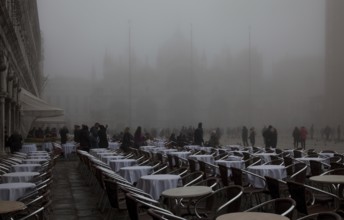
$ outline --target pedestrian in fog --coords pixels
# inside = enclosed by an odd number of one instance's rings
[[[270,137],[271,142],[271,146],[272,148],[276,148],[277,147],[277,143],[278,137],[277,129],[273,127],[271,127],[271,134],[270,132],[271,138]]]
[[[202,146],[204,144],[203,135],[203,131],[202,124],[201,121],[198,125],[198,127],[199,128],[195,129],[194,134],[194,144],[197,145]]]
[[[61,144],[65,144],[67,141],[67,136],[69,132],[69,131],[66,126],[63,126],[60,130],[60,132],[59,130],[61,140]]]
[[[22,147],[22,136],[16,131],[14,131],[12,135],[9,137],[8,141],[9,147],[10,145],[10,150],[12,154],[16,152],[20,151],[20,150]]]
[[[306,129],[303,125],[300,129],[300,139],[301,147],[305,150],[306,141],[307,135],[308,134]]]
[[[81,150],[83,150],[89,152],[90,146],[90,141],[89,139],[90,135],[89,130],[87,125],[82,125],[82,127],[80,131],[80,146]]]
[[[245,125],[244,127],[243,125],[242,132],[242,138],[243,146],[248,146],[248,130]]]
[[[293,138],[294,149],[295,148],[297,148],[300,141],[300,131],[298,127],[295,127],[292,134]]]
[[[99,141],[99,148],[107,148],[108,146],[107,129],[107,124],[106,126],[102,125],[99,125],[98,135]]]
[[[130,128],[128,127],[126,127],[124,131],[124,132],[121,145],[120,147],[124,152],[128,152],[133,145],[133,137],[131,133],[130,132]]]
[[[138,149],[140,146],[144,146],[145,139],[142,133],[142,131],[141,126],[138,126],[134,134],[134,147]]]
[[[255,143],[255,139],[256,133],[254,127],[251,127],[250,130],[249,139],[252,147],[254,147]]]

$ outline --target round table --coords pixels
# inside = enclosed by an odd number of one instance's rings
[[[10,173],[7,173],[2,175],[1,178],[3,183],[7,183],[22,182],[30,182],[34,177],[39,175],[41,173],[37,172],[14,172]]]
[[[39,164],[19,164],[15,165],[12,165],[11,167],[11,171],[14,172],[33,172],[40,171],[41,169],[41,165]]]
[[[178,175],[164,174],[158,174],[156,175],[151,175],[141,176],[137,183],[137,188],[141,189],[152,196],[154,199],[158,200],[162,192],[168,189],[172,188],[176,188],[178,185],[179,180],[182,178]]]
[[[22,164],[39,164],[44,163],[48,161],[47,159],[24,159],[23,161],[22,159]]]
[[[105,163],[109,164],[110,159],[111,160],[122,159],[124,158],[124,156],[116,155],[112,155],[108,156],[110,155],[103,156],[105,155],[101,155],[101,160]]]
[[[110,149],[117,150],[120,148],[120,143],[118,142],[109,142],[108,145],[109,150]]]
[[[237,212],[235,213],[231,213],[222,215],[216,218],[216,220],[234,220],[232,219],[239,220],[290,220],[287,217],[276,214],[271,213],[255,212]]]
[[[109,161],[109,165],[113,171],[117,172],[123,167],[132,166],[137,165],[137,160],[133,159],[119,159],[117,160],[111,160]]]
[[[70,156],[73,152],[76,152],[76,145],[73,143],[65,143],[67,144],[62,144],[62,148],[64,153],[64,157],[66,158]]]
[[[218,164],[225,165],[227,167],[233,167],[241,169],[245,169],[245,161],[241,160],[236,160],[238,161],[232,160],[234,161],[226,160],[216,160],[215,163]],[[228,176],[231,176],[231,169],[227,169],[228,171]]]
[[[257,166],[250,166],[246,169],[249,171],[258,175],[263,176],[261,177],[267,176],[272,177],[276,179],[282,179],[287,177],[286,169],[285,166],[279,165],[259,165]],[[261,179],[252,175],[248,175],[248,181],[253,185],[258,188],[264,188],[265,186],[265,182]]]
[[[202,186],[190,186],[186,187],[183,187],[173,188],[163,191],[161,195],[165,197],[174,198],[193,198],[207,195],[213,192],[214,191],[210,188],[212,187]]]
[[[190,155],[189,158],[192,159],[200,160],[205,162],[213,164],[214,162],[214,157],[211,155]]]
[[[28,193],[33,191],[36,187],[37,186],[33,183],[29,183],[24,182],[20,183],[6,183],[0,184],[0,200],[8,200],[12,201],[16,200],[21,197]]]
[[[32,151],[37,151],[37,148],[36,144],[23,144],[21,150],[20,150],[21,152],[28,153]]]
[[[0,213],[1,215],[6,214],[13,212],[20,211],[26,209],[26,205],[24,203],[17,201],[0,201]]]
[[[137,182],[140,178],[142,176],[148,175],[153,172],[153,167],[151,166],[133,166],[129,167],[124,167],[120,168],[119,173],[121,176],[130,182],[133,183]]]
[[[323,175],[321,176],[314,176],[310,177],[310,180],[316,182],[332,184],[344,184],[344,176],[342,175]]]

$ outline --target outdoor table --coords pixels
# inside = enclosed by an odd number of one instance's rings
[[[140,178],[142,176],[148,175],[153,172],[153,167],[151,166],[132,166],[128,167],[123,167],[119,170],[119,174],[124,178],[130,182],[133,183],[137,182]]]
[[[39,164],[15,164],[17,165],[12,165],[11,167],[11,171],[14,172],[36,172],[41,170],[41,165]]]
[[[269,162],[271,161],[271,157],[269,156],[275,156],[278,154],[274,153],[256,153],[252,155],[257,156],[259,156],[263,162]]]
[[[29,153],[31,151],[37,151],[37,147],[36,144],[23,144],[21,149],[20,151],[25,153]]]
[[[158,151],[163,154],[164,155],[165,155],[171,152],[175,152],[179,150],[176,149],[166,149]]]
[[[168,189],[172,188],[176,188],[178,185],[178,183],[181,179],[182,178],[178,175],[164,174],[159,174],[155,175],[151,175],[141,176],[137,183],[137,188],[141,189],[152,196],[154,199],[158,200],[162,192]]]
[[[23,202],[15,201],[0,201],[0,219],[7,219],[6,215],[11,213],[23,210],[27,208],[25,204]]]
[[[222,215],[221,215],[215,219],[218,220],[234,220],[232,219],[239,220],[290,220],[287,217],[272,213],[256,212],[237,212],[235,213],[230,213]]]
[[[111,160],[109,161],[109,165],[113,171],[118,172],[119,172],[120,168],[124,167],[137,165],[137,160],[133,159],[118,159],[114,160]]]
[[[2,175],[1,178],[3,183],[23,182],[30,182],[34,177],[39,175],[41,173],[37,172],[10,172],[12,173],[7,173]]]
[[[190,155],[189,158],[192,159],[200,160],[208,163],[214,164],[214,157],[211,155]]]
[[[106,155],[101,155],[101,160],[106,163],[107,163],[108,165],[110,160],[123,159],[124,157],[125,156],[117,155],[110,155],[104,154]]]
[[[140,146],[140,150],[145,151],[152,151],[150,150],[156,148],[156,146]]]
[[[64,153],[64,157],[66,158],[70,156],[73,152],[76,152],[76,145],[73,143],[65,143],[67,144],[63,144],[61,145]]]
[[[52,158],[48,155],[45,155],[41,154],[43,155],[38,155],[32,154],[34,155],[30,155],[25,159],[40,159],[49,160]]]
[[[40,164],[44,163],[48,161],[47,159],[23,159],[22,162],[22,164]]]
[[[36,187],[37,186],[33,183],[21,182],[19,183],[4,183],[0,184],[0,200],[8,200],[12,201],[16,200],[21,197],[28,193],[33,191]]]
[[[190,210],[190,200],[199,198],[200,197],[205,196],[212,193],[214,191],[210,188],[212,187],[204,186],[189,186],[185,187],[181,187],[168,189],[162,192],[161,196],[171,199],[185,199],[189,200],[187,208],[189,213],[191,213]],[[180,214],[178,212],[178,206],[181,204],[177,204],[177,206],[175,210],[176,214]],[[175,208],[170,207],[173,209]]]
[[[90,154],[96,157],[97,155],[97,153],[104,152],[109,152],[109,150],[105,148],[93,148],[89,150]]]
[[[100,152],[96,153],[98,159],[99,157],[100,159],[104,156],[114,156],[118,154],[115,152],[107,151],[103,151],[105,152]]]
[[[49,152],[53,151],[54,148],[52,143],[50,142],[44,142],[46,143],[42,143],[42,149],[43,149]]]
[[[266,176],[272,177],[276,179],[282,179],[287,177],[286,169],[285,166],[279,165],[259,165],[257,166],[250,166],[246,169],[249,171],[263,177]],[[253,185],[258,188],[264,188],[265,186],[264,181],[261,179],[252,175],[248,175],[248,181]]]
[[[181,151],[177,152],[179,151],[175,152],[174,151],[166,153],[169,154],[173,156],[175,155],[180,158],[187,159],[187,158],[191,153],[192,152],[185,151]]]
[[[311,181],[319,183],[328,184],[334,184],[339,186],[335,187],[337,192],[337,194],[341,199],[343,196],[343,194],[342,193],[344,189],[344,175],[322,175],[320,176],[313,176],[309,178],[310,180]]]
[[[117,150],[119,149],[121,144],[118,142],[109,142],[108,145],[109,150],[110,149]]]
[[[245,167],[245,161],[241,160],[236,161],[224,160],[216,160],[215,163],[218,164],[225,165],[227,167],[233,167],[241,169],[244,169]],[[231,176],[231,169],[227,169],[228,171],[228,176]],[[217,172],[219,175],[219,172],[217,168]]]

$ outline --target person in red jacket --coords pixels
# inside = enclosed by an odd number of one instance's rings
[[[300,138],[301,146],[304,150],[305,148],[307,135],[308,133],[305,127],[303,125],[300,129]]]

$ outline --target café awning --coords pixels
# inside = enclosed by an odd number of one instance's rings
[[[22,88],[21,92],[20,93],[19,99],[21,107],[21,131],[22,135],[26,135],[34,122],[38,119],[43,118],[55,117],[64,115],[64,110],[53,106],[49,104],[45,101],[34,95],[28,91]]]

